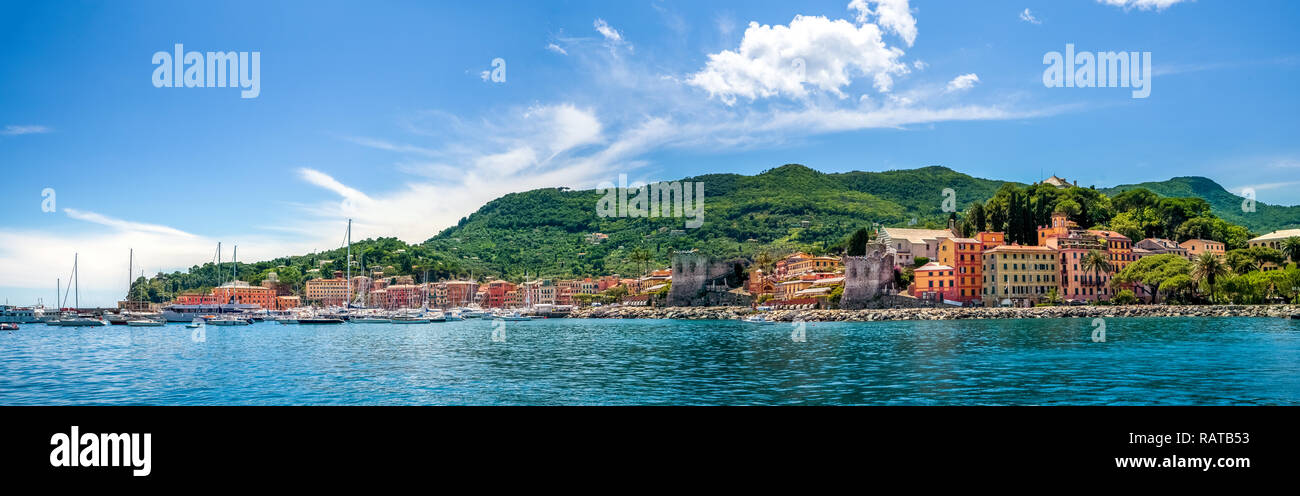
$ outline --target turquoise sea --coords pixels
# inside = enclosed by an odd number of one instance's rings
[[[242,327],[207,327],[201,343],[181,323],[155,328],[108,327],[68,328],[27,325],[17,332],[0,332],[0,405],[124,404],[177,405],[1111,405],[1300,405],[1300,321],[1257,318],[1106,318],[1106,342],[1094,342],[1092,319],[977,320],[807,324],[799,341],[791,323],[765,325],[730,321],[612,320],[559,319],[506,323],[502,330],[483,320],[414,325],[350,324],[327,326],[282,325],[268,322]]]

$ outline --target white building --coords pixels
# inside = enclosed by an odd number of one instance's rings
[[[880,241],[895,251],[895,264],[901,267],[913,265],[915,257],[925,257],[931,260],[937,260],[939,244],[945,239],[958,237],[951,229],[937,229],[883,228],[879,237]]]

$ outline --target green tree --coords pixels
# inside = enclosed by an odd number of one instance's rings
[[[1226,264],[1222,261],[1213,253],[1202,253],[1193,263],[1192,270],[1190,274],[1194,282],[1199,284],[1203,282],[1209,286],[1210,292],[1210,298],[1212,302],[1216,283],[1219,278],[1228,275],[1230,271]]]
[[[1111,302],[1117,305],[1131,305],[1137,303],[1137,298],[1133,291],[1128,289],[1125,289],[1118,292],[1114,298],[1112,298]]]
[[[853,233],[848,242],[846,253],[849,256],[864,256],[866,253],[866,246],[869,241],[869,233],[866,228],[861,228]]]
[[[1300,262],[1300,237],[1293,236],[1285,239],[1281,245],[1281,251],[1289,261],[1293,262]]]
[[[1104,272],[1108,274],[1113,271],[1113,267],[1107,256],[1098,250],[1089,250],[1080,261],[1080,266],[1084,271],[1093,273],[1093,280],[1096,284],[1101,282],[1100,273]]]

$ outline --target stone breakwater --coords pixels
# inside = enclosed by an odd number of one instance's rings
[[[1170,317],[1245,317],[1300,318],[1300,305],[1216,305],[1194,306],[1170,305],[1134,305],[1130,306],[1065,306],[1022,308],[929,308],[842,310],[778,310],[763,313],[770,321],[868,321],[990,319]],[[570,316],[576,318],[725,320],[740,319],[756,313],[748,307],[592,307],[575,310]]]

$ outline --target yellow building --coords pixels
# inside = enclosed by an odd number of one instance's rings
[[[788,265],[787,270],[787,276],[797,276],[805,274],[820,272],[834,272],[842,270],[840,259],[835,257],[818,256],[795,260]]]
[[[307,300],[313,302],[319,302],[324,305],[341,305],[345,303],[349,295],[347,280],[342,278],[333,278],[329,279],[312,279],[305,282],[304,293]]]
[[[1043,301],[1050,291],[1058,287],[1059,262],[1056,249],[1041,246],[1004,245],[995,247],[983,253],[982,295],[985,306],[1000,306],[1004,305],[1027,306]]]
[[[1262,246],[1278,250],[1282,249],[1283,242],[1288,238],[1293,237],[1300,237],[1300,229],[1289,229],[1276,231],[1253,238],[1247,242],[1250,247]],[[1270,262],[1266,262],[1261,265],[1260,269],[1263,271],[1277,270],[1279,268],[1277,264]]]

